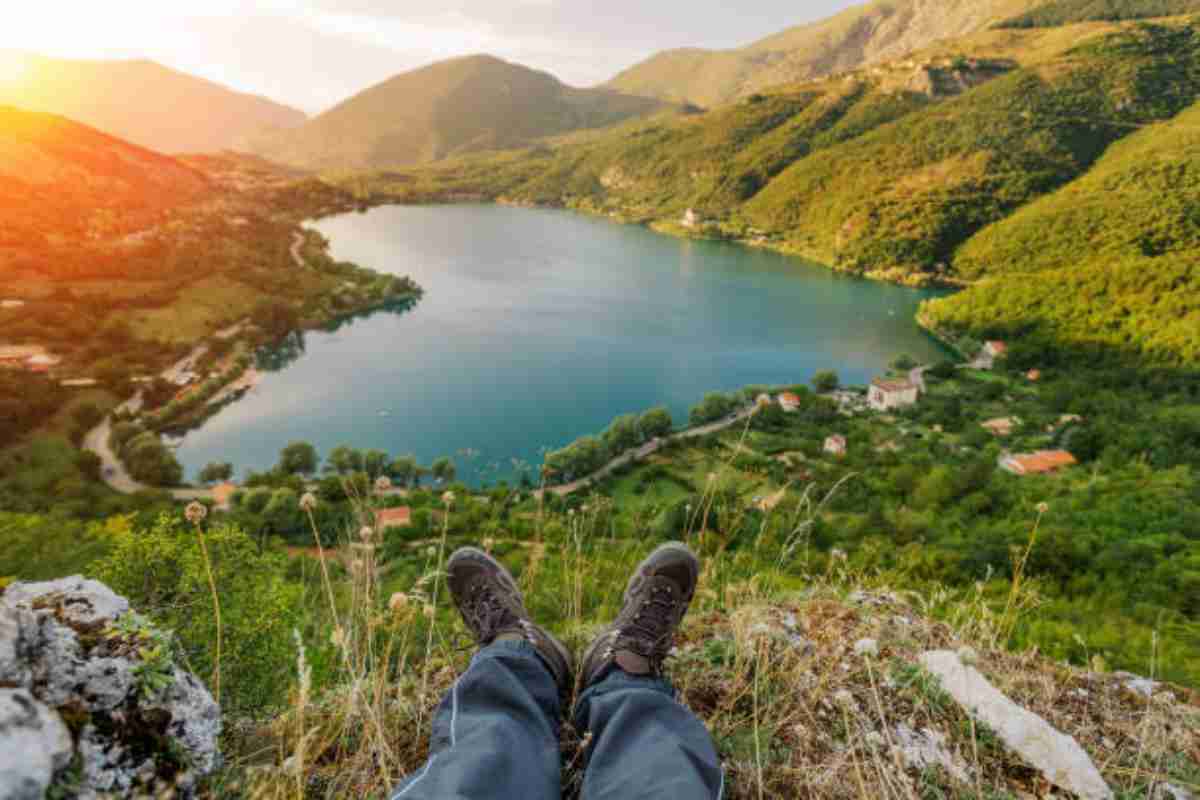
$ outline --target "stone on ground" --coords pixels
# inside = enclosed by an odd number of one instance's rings
[[[45,797],[55,774],[69,766],[72,754],[72,741],[69,731],[57,713],[35,699],[29,692],[22,689],[1,689],[0,694],[0,796],[9,800],[40,800]]]
[[[1109,800],[1114,796],[1089,756],[1074,739],[1057,731],[1040,717],[1017,705],[996,688],[974,668],[964,664],[956,653],[949,651],[933,651],[921,655],[921,664],[939,679],[944,690],[961,706],[991,728],[1006,745],[1043,774],[1048,781],[1086,800]]]

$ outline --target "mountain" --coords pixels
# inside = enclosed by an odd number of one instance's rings
[[[1034,0],[877,0],[816,23],[794,27],[743,48],[724,51],[685,49],[662,52],[616,76],[608,85],[617,90],[678,103],[688,102],[709,108],[778,85],[809,80],[897,58],[942,39],[978,31],[1039,4]]]
[[[297,129],[264,138],[255,144],[259,154],[292,165],[319,168],[387,167],[425,163],[468,152],[521,147],[541,138],[581,129],[601,127],[664,109],[662,102],[603,89],[582,90],[565,86],[551,75],[487,56],[472,56],[441,62],[394,77],[348,100]]]
[[[305,113],[258,97],[239,93],[219,85],[148,61],[94,61],[50,59],[40,55],[1,54],[17,79],[0,80],[0,104],[66,116],[127,141],[163,153],[215,152],[227,149],[243,149],[251,138],[268,130],[292,128],[306,121]]]
[[[1045,322],[1045,332],[1061,344],[1108,348],[1168,361],[1200,358],[1200,326],[1188,327],[1200,278],[1192,267],[1200,254],[1188,166],[1195,152],[1169,123],[1192,106],[1200,92],[1200,35],[1192,18],[1154,23],[1089,23],[1057,28],[989,30],[938,44],[915,55],[838,77],[782,88],[704,113],[636,121],[549,149],[446,166],[381,183],[403,200],[466,195],[576,208],[688,235],[742,240],[819,261],[841,271],[915,284],[950,283],[973,287],[930,311],[931,322],[977,335],[1017,334]],[[1044,270],[1045,303],[1016,292],[1034,269]],[[1113,314],[1090,328],[1085,319],[1101,320],[1079,293],[1114,301]],[[1128,206],[1084,198],[1109,195],[1117,184],[1133,194]],[[1126,266],[1120,276],[1100,270],[1118,256]],[[1122,148],[1140,145],[1158,153],[1125,155]],[[1147,291],[1129,288],[1140,279]]]
[[[1200,11],[1200,0],[1053,0],[1001,23],[1000,27],[1049,27],[1087,21],[1111,21],[1180,15]]]
[[[70,240],[97,239],[138,231],[157,223],[174,207],[198,198],[209,184],[201,174],[174,159],[131,144],[60,116],[0,106],[0,216],[5,220],[0,229],[0,247],[59,244]]]

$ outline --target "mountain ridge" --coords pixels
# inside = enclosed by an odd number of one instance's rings
[[[522,147],[542,138],[588,128],[596,128],[665,109],[660,101],[627,95],[608,89],[580,89],[568,86],[550,74],[487,55],[478,54],[446,60],[394,76],[356,94],[297,129],[262,138],[253,144],[257,153],[284,163],[311,168],[353,168],[402,166],[430,162],[465,153]]]
[[[32,53],[5,52],[18,68],[16,80],[0,81],[0,104],[14,106],[29,111],[59,114],[129,142],[166,154],[213,152],[229,149],[244,149],[250,139],[267,129],[292,127],[308,119],[304,113],[261,96],[239,92],[219,84],[146,59],[112,60],[56,59]],[[129,102],[136,91],[138,102]]]

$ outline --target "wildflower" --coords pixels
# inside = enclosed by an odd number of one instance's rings
[[[491,537],[487,537],[482,542],[484,548],[489,554],[495,546],[495,540]]]
[[[371,527],[365,526],[360,529],[359,535],[361,540],[365,543],[370,542],[373,536],[374,532]]]
[[[390,610],[393,612],[399,612],[407,607],[409,598],[405,593],[397,592],[391,595],[388,605]]]
[[[185,518],[192,524],[198,524],[206,518],[208,511],[207,507],[197,501],[193,501],[186,507],[185,514]]]
[[[438,550],[433,546],[429,546],[426,550],[426,555],[431,558],[436,556]]]
[[[430,604],[426,604],[423,609],[423,615],[428,619],[432,620],[435,614],[435,610],[434,606]]]
[[[451,491],[446,491],[441,498],[442,502],[447,506],[451,506],[455,500],[455,494]]]
[[[317,504],[317,497],[311,492],[307,492],[300,498],[299,505],[303,511],[311,513],[315,508]]]
[[[573,508],[568,510],[568,515],[569,517],[573,517],[575,513],[575,511]]]
[[[360,573],[364,567],[364,562],[360,559],[354,559],[350,564],[350,571],[355,574]]]
[[[381,494],[389,491],[392,487],[392,481],[386,476],[381,476],[376,479],[374,486],[376,492]]]
[[[831,558],[835,560],[845,561],[847,560],[847,556],[846,552],[840,549],[836,548],[831,551]]]
[[[1040,514],[1046,514],[1049,510],[1049,504],[1043,501],[1037,504],[1036,509]]]

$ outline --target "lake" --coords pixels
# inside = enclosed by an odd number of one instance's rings
[[[726,243],[686,241],[569,212],[483,206],[385,207],[313,223],[331,242],[334,257],[393,274],[410,275],[425,289],[425,298],[408,314],[380,313],[350,322],[333,333],[307,333],[303,355],[266,375],[258,387],[186,437],[177,453],[190,478],[211,461],[231,461],[239,471],[270,468],[280,449],[293,440],[311,440],[323,456],[340,443],[417,456],[423,464],[443,455],[454,456],[461,478],[472,483],[513,476],[515,464],[540,465],[545,448],[559,448],[581,435],[600,432],[615,416],[666,404],[679,425],[706,392],[750,385],[805,383],[819,369],[836,368],[844,383],[865,383],[902,352],[926,361],[946,354],[912,319],[920,301],[935,294],[843,276],[794,258]]]

